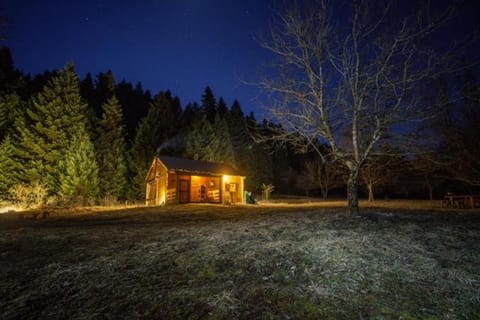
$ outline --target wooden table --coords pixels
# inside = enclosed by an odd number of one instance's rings
[[[474,208],[474,207],[479,205],[480,203],[480,197],[478,196],[466,195],[446,195],[444,200],[442,202],[442,206],[446,207],[457,208]]]

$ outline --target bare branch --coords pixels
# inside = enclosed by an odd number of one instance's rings
[[[318,141],[326,142],[334,160],[349,168],[350,181],[355,185],[360,171],[376,148],[377,144],[406,124],[422,120],[431,115],[430,110],[423,105],[420,89],[425,81],[458,67],[455,57],[457,46],[452,45],[450,49],[439,51],[428,38],[456,16],[452,5],[437,14],[432,11],[429,3],[422,5],[416,10],[402,7],[398,1],[390,1],[386,6],[380,3],[364,0],[355,1],[351,4],[341,5],[320,0],[313,0],[286,6],[274,19],[269,38],[261,44],[278,58],[273,76],[260,81],[260,86],[269,93],[269,109],[272,123],[280,123],[280,127],[260,139],[281,141],[290,144],[302,152],[314,150],[324,162],[326,157],[315,146]],[[338,24],[338,17],[349,17]]]

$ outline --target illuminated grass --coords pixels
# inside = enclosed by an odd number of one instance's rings
[[[474,212],[470,219],[438,216],[428,221],[352,218],[345,217],[340,209],[323,209],[307,207],[227,207],[190,205],[159,208],[142,208],[66,216],[54,215],[45,221],[3,222],[0,237],[0,319],[24,319],[157,318],[161,319],[304,318],[317,319],[321,318],[436,319],[480,319],[480,224]]]

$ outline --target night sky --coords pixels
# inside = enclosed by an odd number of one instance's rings
[[[9,22],[6,45],[11,49],[16,68],[33,75],[44,71],[61,68],[69,61],[74,63],[81,79],[90,71],[94,76],[111,68],[118,83],[122,80],[134,83],[140,81],[144,89],[148,89],[154,94],[161,90],[169,89],[182,100],[182,106],[189,102],[200,101],[204,88],[210,85],[217,98],[222,95],[229,106],[237,97],[245,110],[260,113],[255,97],[259,93],[255,87],[243,84],[242,80],[252,80],[261,73],[262,67],[268,60],[268,52],[261,48],[256,39],[259,33],[267,31],[270,12],[270,2],[254,0],[241,1],[209,0],[156,1],[152,0],[133,1],[121,0],[22,1],[16,0],[3,0],[1,9]]]
[[[118,83],[123,80],[134,83],[141,82],[143,86],[154,94],[161,90],[169,89],[180,98],[183,106],[188,102],[199,101],[206,86],[210,86],[217,98],[223,96],[229,106],[236,97],[246,112],[254,111],[259,119],[263,115],[256,98],[260,92],[257,88],[242,82],[256,80],[266,70],[262,67],[272,58],[267,51],[261,48],[257,40],[259,34],[268,32],[268,24],[273,0],[248,0],[244,1],[224,0],[146,0],[139,1],[119,0],[73,0],[65,1],[3,0],[0,4],[1,13],[9,20],[6,45],[11,49],[16,67],[22,71],[34,75],[47,69],[51,70],[61,68],[68,62],[74,63],[81,79],[89,72],[94,76],[111,68]],[[460,19],[442,34],[439,41],[449,45],[447,39],[460,38],[473,28],[478,28],[478,17],[480,13],[480,6],[476,0],[461,1]],[[446,0],[438,3],[451,3]],[[408,6],[408,1],[402,4]]]

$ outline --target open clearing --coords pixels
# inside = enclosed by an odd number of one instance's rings
[[[0,219],[0,319],[138,319],[273,319],[363,319],[367,318],[390,319],[480,319],[480,212],[472,210],[452,211],[437,209],[422,202],[386,202],[364,210],[367,214],[397,211],[399,217],[390,216],[351,218],[344,215],[345,210],[338,205],[319,206],[314,204],[296,205],[243,206],[183,205],[102,211],[53,212],[47,220]]]

